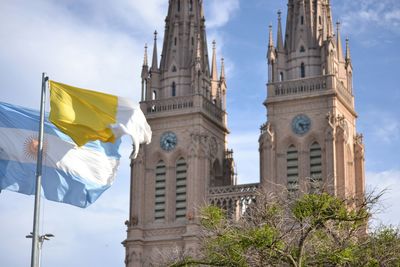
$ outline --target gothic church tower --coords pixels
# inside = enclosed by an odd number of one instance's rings
[[[330,0],[289,0],[286,25],[286,35],[282,37],[281,12],[278,13],[277,42],[273,43],[272,26],[270,28],[268,54],[269,78],[267,89],[267,98],[264,104],[267,109],[267,123],[262,126],[259,141],[261,186],[267,191],[281,190],[283,186],[288,189],[289,194],[297,194],[301,192],[311,192],[322,189],[340,197],[355,197],[364,195],[364,148],[361,135],[357,133],[352,80],[353,72],[348,41],[346,40],[345,54],[343,50],[339,22],[335,33],[332,21]]]
[[[208,188],[214,186],[233,185],[232,158],[226,147],[226,137],[228,133],[226,113],[226,84],[223,60],[219,78],[218,74],[214,41],[211,70],[209,60],[202,0],[170,0],[165,25],[164,39],[160,62],[158,64],[157,33],[154,34],[154,42],[152,62],[148,67],[147,50],[146,46],[142,74],[142,92],[141,107],[153,131],[152,144],[142,147],[137,159],[132,162],[130,216],[127,222],[127,238],[123,243],[126,249],[126,266],[150,266],[166,255],[172,254],[175,249],[194,253],[196,249],[199,225],[197,210],[206,203]]]

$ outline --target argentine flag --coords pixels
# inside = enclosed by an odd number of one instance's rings
[[[45,124],[42,182],[42,194],[47,200],[66,203],[84,208],[92,203],[107,189],[111,186],[115,178],[120,157],[118,150],[121,142],[119,138],[113,143],[105,143],[98,141],[90,142],[79,148],[70,137],[61,132],[45,118]],[[40,112],[0,102],[0,190],[5,189],[29,195],[35,195],[36,166]]]

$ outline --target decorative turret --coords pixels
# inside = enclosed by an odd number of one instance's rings
[[[282,13],[279,9],[278,14],[278,23],[277,40],[277,51],[280,52],[284,52],[284,48],[283,41],[282,33],[281,16]]]
[[[341,39],[340,28],[340,22],[337,22],[336,25],[337,25],[336,36],[336,41],[337,53],[338,61],[342,63],[344,62],[343,53],[342,43]]]
[[[217,96],[218,84],[218,75],[216,55],[216,43],[214,39],[213,44],[213,53],[212,58],[211,77],[211,93],[214,100]]]
[[[141,99],[141,101],[144,101],[145,93],[147,85],[147,81],[149,74],[148,62],[147,47],[148,49],[147,44],[145,44],[144,59],[143,63],[141,76],[142,82]]]
[[[345,62],[345,66],[347,78],[347,87],[349,92],[352,93],[353,89],[353,70],[351,60],[350,49],[349,42],[349,38],[346,38],[346,45]]]
[[[155,31],[154,34],[154,40],[153,53],[152,62],[151,71],[153,72],[158,71],[158,61],[157,44],[157,31]]]
[[[163,46],[160,62],[158,65],[157,42],[157,34],[155,33],[155,42],[153,54],[153,62],[150,70],[151,76],[151,90],[146,95],[146,100],[159,99],[164,99],[172,97],[193,95],[198,94],[205,96],[211,100],[216,97],[217,93],[216,85],[218,79],[214,79],[210,73],[210,69],[205,28],[205,23],[203,7],[203,1],[195,0],[169,0],[168,14],[165,20],[165,28]]]
[[[221,58],[221,68],[220,77],[219,86],[221,93],[221,102],[222,110],[226,111],[226,95],[227,87],[225,73],[224,58]]]
[[[313,77],[330,74],[337,74],[339,79],[344,83],[346,79],[345,68],[345,60],[343,54],[343,50],[340,31],[340,23],[337,24],[336,38],[333,30],[331,8],[329,0],[320,0],[316,1],[308,0],[288,0],[288,14],[286,24],[286,32],[284,41],[282,35],[281,11],[278,12],[277,40],[275,48],[272,36],[272,27],[269,28],[268,60],[269,70],[269,83]]]
[[[268,48],[267,57],[269,69],[269,75],[268,73],[269,80],[270,82],[275,81],[275,72],[276,64],[275,66],[276,58],[276,53],[273,41],[272,25],[269,25],[269,37]]]
[[[350,51],[349,42],[349,38],[346,38],[346,57],[345,55],[346,66],[351,65],[351,58]]]

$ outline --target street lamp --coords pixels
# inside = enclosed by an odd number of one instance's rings
[[[54,236],[53,234],[44,234],[39,236],[39,246],[38,261],[37,259],[38,263],[37,266],[40,267],[41,265],[41,252],[44,240],[50,240],[51,237],[55,237]],[[33,238],[33,233],[31,232],[30,234],[25,237],[27,238]]]

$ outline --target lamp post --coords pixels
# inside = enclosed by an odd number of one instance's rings
[[[55,237],[54,236],[53,234],[43,234],[45,235],[40,235],[38,240],[39,244],[39,249],[38,253],[37,264],[35,264],[39,267],[41,266],[41,253],[43,244],[45,240],[50,240],[51,237]],[[25,237],[27,238],[33,238],[33,233],[31,232],[30,234]]]

